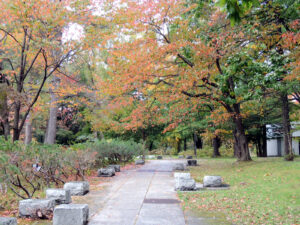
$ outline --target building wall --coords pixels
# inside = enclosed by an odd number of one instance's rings
[[[278,156],[278,143],[277,139],[268,139],[267,142],[267,156]]]
[[[295,155],[300,155],[299,149],[300,151],[299,146],[299,140],[293,140],[292,145],[293,150]]]
[[[293,135],[292,133],[293,137],[300,137],[300,130],[293,132]]]
[[[268,139],[267,142],[267,156],[283,156],[284,154],[284,143],[283,138],[280,138],[276,139]],[[300,155],[299,142],[299,140],[292,139],[292,147],[295,155]],[[280,153],[281,151],[281,155]]]

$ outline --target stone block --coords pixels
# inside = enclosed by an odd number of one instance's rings
[[[178,158],[180,159],[184,159],[184,156],[183,155],[179,155]]]
[[[162,159],[164,158],[160,155],[156,157],[158,158],[156,159]]]
[[[135,165],[144,165],[145,163],[145,161],[143,160],[136,160],[135,163]]]
[[[112,167],[108,167],[110,168],[102,168],[98,170],[97,175],[99,177],[111,177],[115,175],[115,169]]]
[[[203,181],[204,188],[205,187],[221,187],[222,185],[222,178],[219,176],[204,176]]]
[[[196,190],[196,183],[194,179],[188,178],[190,179],[178,178],[180,179],[175,179],[175,190],[184,191],[192,191]]]
[[[186,159],[193,159],[193,156],[187,156]]]
[[[56,207],[55,206],[53,220],[53,225],[85,225],[88,223],[89,209],[87,204],[63,204]]]
[[[200,183],[196,183],[196,187],[195,190],[197,190],[204,189],[204,185]]]
[[[69,182],[64,184],[64,189],[66,190],[70,190],[71,196],[80,196],[84,195],[89,192],[89,183],[86,181],[72,181],[74,182]]]
[[[190,173],[174,173],[174,178],[177,179],[181,179],[179,178],[186,179],[190,179],[191,178]]]
[[[19,201],[19,216],[21,217],[40,218],[51,218],[52,214],[53,214],[53,210],[56,204],[54,199],[25,199],[27,200],[23,200]]]
[[[49,199],[54,199],[57,205],[60,204],[67,204],[71,203],[72,199],[71,198],[71,194],[70,190],[60,189],[47,189],[46,192],[46,198]]]
[[[185,165],[182,163],[177,163],[173,166],[173,170],[176,171],[176,170],[183,171],[185,170]]]
[[[12,217],[0,217],[0,225],[17,225],[17,219]]]
[[[189,160],[187,160],[187,165],[190,166],[197,166],[197,160],[191,159]]]
[[[120,172],[121,171],[120,167],[121,169],[120,165],[110,165],[106,168],[114,168],[115,170],[115,172]]]

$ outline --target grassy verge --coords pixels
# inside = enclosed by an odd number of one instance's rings
[[[261,159],[255,158],[254,161],[244,163],[235,161],[235,159],[226,159],[221,158],[217,159],[208,159],[198,160],[200,167],[191,168],[191,175],[198,182],[202,182],[203,175],[220,175],[224,179],[224,183],[230,184],[230,190],[204,191],[185,193],[179,193],[179,197],[183,200],[183,205],[184,209],[189,209],[195,212],[201,216],[216,216],[225,218],[230,222],[236,224],[300,224],[300,158],[296,158],[295,162],[286,162],[281,158],[265,158]]]

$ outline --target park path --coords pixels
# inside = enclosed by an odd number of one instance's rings
[[[91,211],[88,225],[134,225],[184,225],[205,224],[202,219],[188,218],[184,214],[182,210],[175,191],[174,190],[174,180],[172,170],[173,164],[177,161],[173,160],[151,160],[141,167],[136,169],[124,171],[118,176],[110,180],[109,184],[104,191],[97,195],[93,196],[93,192],[91,192],[89,197],[93,200],[94,206],[90,207]]]

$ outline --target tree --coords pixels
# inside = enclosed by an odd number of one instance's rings
[[[56,139],[57,121],[58,106],[57,105],[57,96],[55,92],[57,90],[58,82],[59,84],[59,79],[57,76],[53,76],[52,85],[52,86],[49,90],[50,94],[50,98],[51,98],[50,102],[49,119],[47,124],[47,128],[45,136],[44,143],[49,144],[54,144]]]
[[[143,38],[132,40],[128,43],[118,46],[112,54],[117,56],[124,55],[123,52],[127,52],[128,56],[123,58],[124,60],[117,58],[112,59],[113,67],[119,69],[114,71],[113,76],[119,81],[113,80],[117,86],[121,84],[127,89],[124,91],[135,90],[144,93],[149,85],[158,85],[156,96],[161,102],[168,102],[186,98],[196,98],[198,102],[209,100],[221,105],[225,108],[235,124],[235,140],[238,151],[238,159],[244,161],[251,160],[240,107],[241,101],[235,88],[237,83],[240,82],[239,77],[234,75],[236,69],[231,67],[225,66],[232,62],[242,60],[243,55],[238,55],[243,49],[241,41],[243,34],[236,35],[236,30],[230,28],[230,24],[224,20],[224,15],[220,14],[213,8],[206,5],[204,10],[208,11],[210,15],[204,14],[210,19],[214,21],[209,25],[205,23],[195,26],[189,25],[189,16],[193,17],[193,14],[182,16],[184,12],[190,10],[183,5],[172,2],[161,1],[159,4],[151,7],[145,5],[136,7],[145,7],[143,13],[133,19],[136,29],[132,27],[130,28],[136,32],[143,32],[148,35]],[[144,12],[150,8],[154,10],[149,13]],[[236,58],[229,57],[233,54],[236,54]],[[137,26],[136,21],[141,21]],[[248,57],[247,61],[252,60]],[[242,94],[247,92],[245,89]]]
[[[209,1],[188,1],[184,2],[168,1],[148,1],[143,4],[132,2],[123,8],[119,9],[117,17],[121,22],[117,30],[120,34],[126,29],[127,40],[115,40],[110,51],[109,65],[111,69],[110,73],[109,88],[115,90],[115,96],[122,96],[126,93],[137,91],[146,96],[150,87],[152,88],[152,96],[163,105],[167,105],[171,102],[181,101],[186,103],[192,99],[194,105],[200,105],[207,101],[212,102],[217,109],[221,107],[227,111],[222,115],[231,120],[234,125],[232,131],[234,138],[236,155],[238,160],[245,161],[251,160],[245,122],[251,111],[256,111],[255,106],[250,109],[246,107],[248,103],[262,97],[265,89],[272,90],[278,86],[278,82],[272,82],[272,72],[284,68],[276,63],[269,63],[272,59],[269,49],[270,47],[278,49],[278,44],[268,46],[271,40],[291,40],[294,45],[289,48],[291,52],[287,61],[279,60],[283,64],[291,65],[290,69],[281,74],[295,76],[297,69],[295,45],[298,37],[296,32],[277,35],[278,24],[285,25],[278,22],[278,15],[269,19],[262,12],[267,12],[270,7],[276,9],[278,1],[264,1],[252,7],[256,1],[227,1],[239,6],[242,10],[243,18],[248,18],[242,20],[234,26],[230,21],[226,19],[227,15],[219,11],[217,7]],[[296,30],[296,20],[291,17],[291,22]],[[129,17],[120,19],[125,11]],[[293,84],[283,77],[284,83]],[[266,23],[259,24],[266,18]],[[182,104],[182,108],[190,104]],[[275,25],[275,29],[268,29]],[[216,116],[213,120],[219,120]]]
[[[257,28],[260,32],[262,37],[260,43],[264,44],[263,52],[266,58],[269,62],[270,72],[266,80],[267,80],[266,84],[270,89],[278,94],[282,109],[281,111],[284,141],[285,157],[286,160],[293,160],[292,140],[290,118],[291,103],[289,100],[289,95],[297,95],[300,89],[299,74],[296,73],[299,69],[299,47],[299,12],[297,9],[297,1],[293,0],[286,1],[278,0],[273,1],[264,1],[265,4],[261,4],[259,10],[255,10],[253,14],[258,17],[258,24]]]
[[[31,110],[38,100],[42,90],[50,77],[55,74],[57,75],[59,69],[63,64],[72,60],[74,56],[96,44],[99,39],[95,38],[92,42],[90,37],[96,32],[97,28],[87,29],[93,24],[97,24],[98,19],[102,22],[100,16],[93,15],[93,8],[88,9],[88,7],[96,7],[88,1],[74,2],[64,1],[54,2],[46,0],[28,1],[20,1],[5,0],[0,3],[1,8],[5,9],[0,17],[1,24],[0,27],[1,42],[0,51],[4,69],[3,72],[14,91],[15,98],[11,99],[13,107],[13,140],[18,140],[26,120]],[[62,29],[75,24],[85,28],[84,32],[77,37],[80,41],[66,38],[64,45],[61,45],[61,35]],[[28,100],[27,95],[33,96]],[[97,22],[93,20],[97,17]]]

